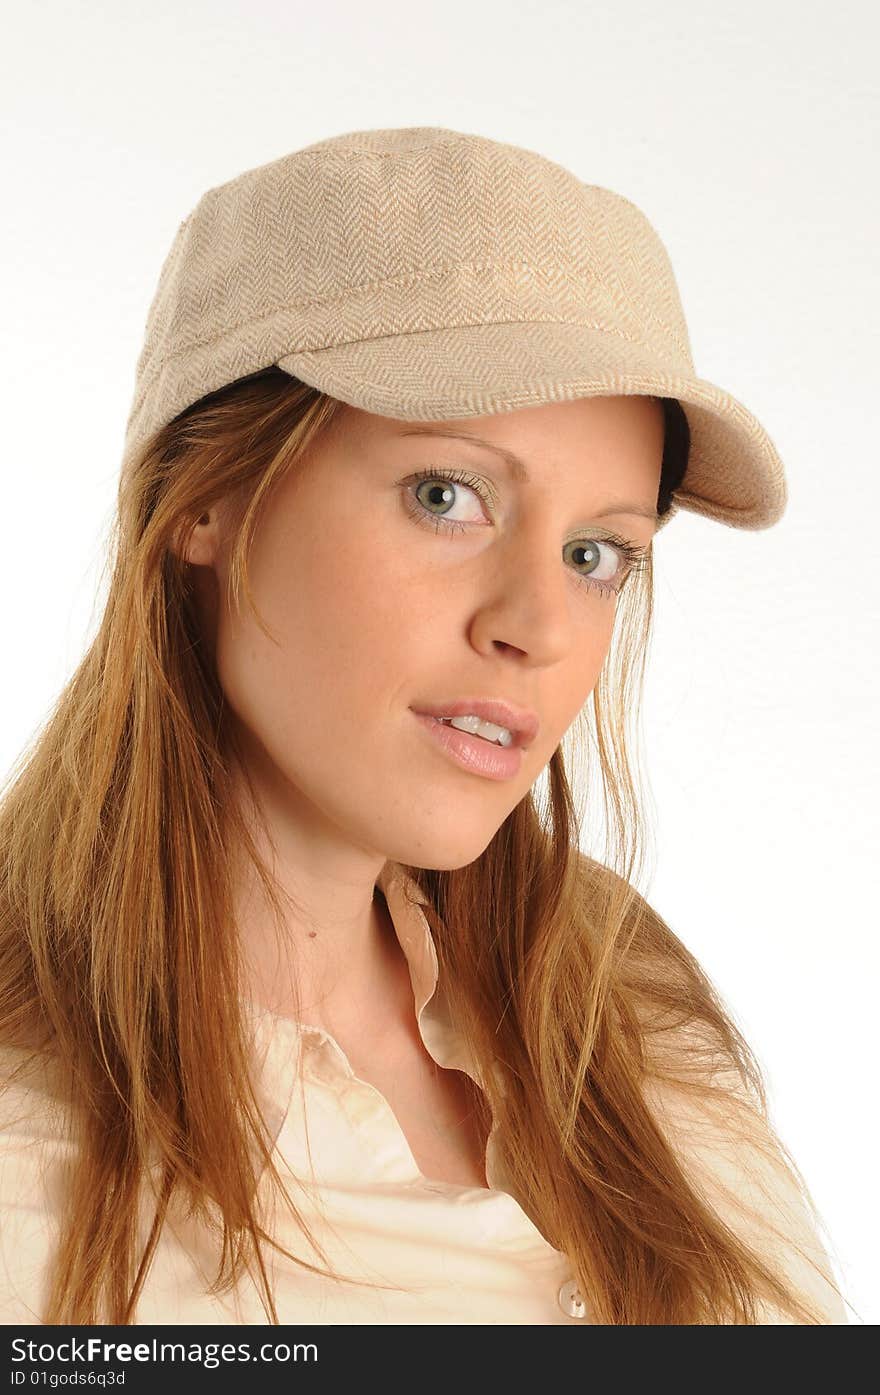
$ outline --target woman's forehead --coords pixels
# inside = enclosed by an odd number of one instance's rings
[[[570,451],[579,455],[591,446],[601,451],[638,452],[640,457],[661,459],[664,444],[665,416],[661,401],[651,396],[618,395],[574,399],[485,415],[437,420],[406,420],[384,416],[343,404],[334,422],[341,437],[362,442],[380,441],[452,439],[506,453],[515,476],[525,480],[530,457],[538,471],[548,452],[561,462]]]

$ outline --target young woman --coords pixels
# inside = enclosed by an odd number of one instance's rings
[[[736,527],[766,527],[781,514],[786,490],[773,444],[741,403],[695,375],[671,266],[653,228],[631,203],[528,151],[444,129],[420,128],[336,136],[208,191],[179,228],[150,311],[123,461],[111,585],[100,629],[39,736],[9,780],[0,808],[0,1318],[7,1323],[846,1323],[805,1181],[772,1127],[758,1064],[698,962],[635,888],[643,842],[629,750],[650,623],[653,538],[681,506]],[[583,737],[594,757],[607,807],[604,857],[583,852],[565,747]]]

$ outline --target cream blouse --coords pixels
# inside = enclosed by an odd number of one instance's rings
[[[591,1321],[566,1257],[549,1244],[522,1208],[496,1154],[494,1128],[485,1154],[488,1189],[426,1180],[384,1095],[357,1076],[337,1042],[326,1031],[289,1020],[247,1001],[253,1027],[255,1083],[263,1112],[275,1139],[274,1163],[332,1264],[346,1276],[387,1285],[372,1288],[313,1274],[263,1246],[281,1324],[577,1324]],[[38,1324],[43,1310],[63,1202],[64,1167],[72,1150],[49,1076],[33,1068],[0,1096],[0,1323]],[[249,1275],[224,1297],[206,1292],[216,1272],[215,1240],[180,1211],[171,1210],[136,1309],[137,1324],[266,1324],[268,1319]],[[378,880],[411,974],[418,1026],[427,1051],[441,1067],[462,1070],[481,1082],[446,1011],[435,948],[418,885],[389,861]],[[272,1232],[286,1248],[314,1265],[322,1262],[280,1202],[271,1216]],[[827,1287],[821,1291],[830,1322],[847,1323],[845,1309]],[[6,1084],[14,1053],[7,1047],[0,1054],[0,1084]],[[797,1212],[801,1236],[824,1258],[816,1237]],[[149,1233],[145,1208],[141,1234]],[[789,1321],[768,1313],[767,1322]]]

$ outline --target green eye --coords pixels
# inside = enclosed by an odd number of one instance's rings
[[[439,507],[455,505],[455,486],[470,489],[491,509],[492,500],[482,480],[464,471],[425,469],[411,477],[416,483],[407,490],[407,498],[414,500],[406,506],[416,521],[438,533],[445,531],[451,534],[478,525],[446,518],[444,514],[433,512],[429,504]],[[563,550],[578,566],[601,565],[601,551],[605,547],[617,555],[617,565],[611,578],[598,578],[589,573],[576,576],[579,581],[596,593],[608,596],[617,595],[631,572],[642,569],[646,564],[649,547],[640,547],[630,541],[612,534],[602,538],[576,539],[565,544]],[[428,483],[432,489],[422,489]]]

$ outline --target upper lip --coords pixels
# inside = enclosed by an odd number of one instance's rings
[[[473,697],[429,703],[420,703],[412,709],[419,714],[440,717],[462,716],[471,714],[505,728],[511,732],[514,744],[527,750],[536,739],[539,728],[539,718],[532,711],[519,707],[503,699]]]

